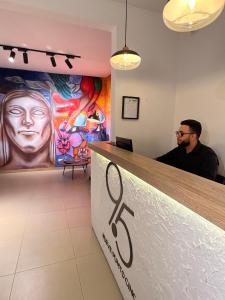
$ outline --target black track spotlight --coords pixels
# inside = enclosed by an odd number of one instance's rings
[[[24,52],[23,53],[23,58],[24,64],[28,64],[28,55],[26,51]]]
[[[53,67],[56,67],[56,63],[55,58],[54,56],[51,56],[50,59]]]
[[[12,50],[11,49],[10,55],[8,59],[10,62],[14,62],[16,53]]]
[[[69,68],[70,69],[74,68],[73,67],[73,66],[69,60],[70,59],[66,58],[65,62]]]

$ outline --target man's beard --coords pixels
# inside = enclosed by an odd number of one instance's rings
[[[190,145],[190,141],[183,141],[182,143],[178,145],[179,147],[184,148]]]

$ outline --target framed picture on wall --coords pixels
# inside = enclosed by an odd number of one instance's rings
[[[122,119],[139,119],[139,106],[140,98],[138,97],[127,96],[123,96],[122,107]]]

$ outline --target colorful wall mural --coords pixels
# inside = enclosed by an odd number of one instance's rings
[[[111,113],[110,98],[110,77],[106,78],[91,77],[76,75],[67,75],[55,74],[8,69],[0,69],[0,169],[7,169],[38,168],[44,167],[48,167],[52,165],[61,166],[64,160],[69,160],[78,162],[90,156],[87,143],[91,141],[104,141],[109,139],[110,131],[110,117]]]

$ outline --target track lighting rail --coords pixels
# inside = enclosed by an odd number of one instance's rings
[[[56,63],[55,56],[62,56],[66,57],[65,62],[70,69],[73,68],[72,63],[71,65],[70,59],[81,58],[81,56],[72,54],[63,53],[46,50],[41,50],[32,48],[20,47],[21,46],[6,45],[0,44],[0,47],[2,47],[4,51],[5,50],[11,51],[10,53],[9,60],[10,62],[14,62],[16,54],[14,50],[16,50],[19,52],[23,52],[23,59],[25,64],[28,64],[28,53],[31,52],[36,52],[45,54],[48,56],[50,56],[50,60],[52,64],[53,67],[56,67]]]

